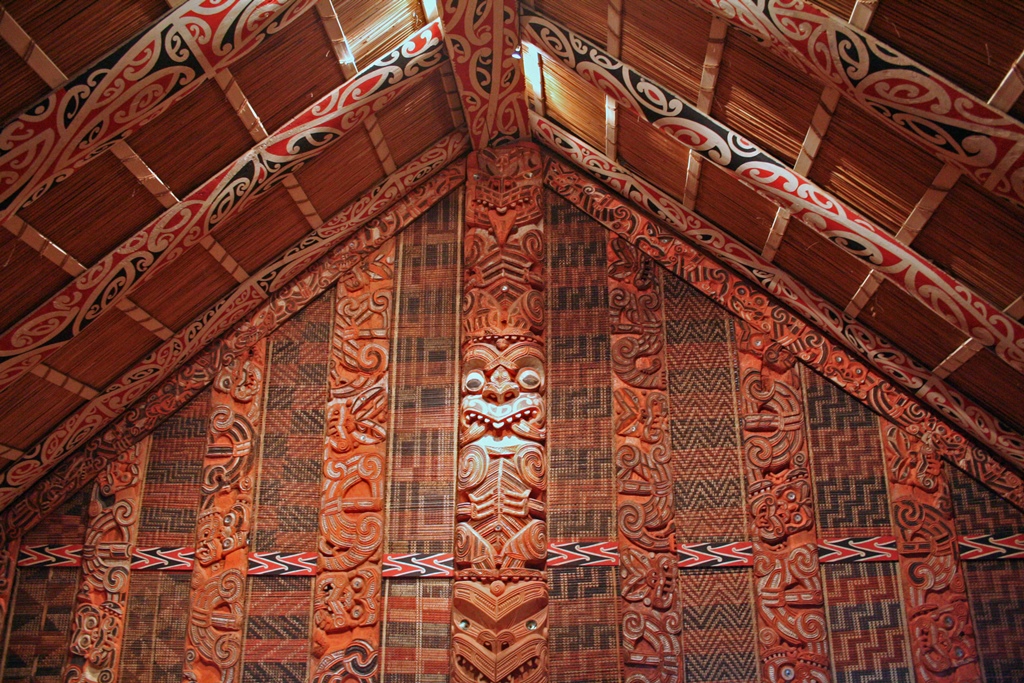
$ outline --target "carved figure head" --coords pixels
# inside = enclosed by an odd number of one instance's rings
[[[331,572],[323,574],[318,578],[314,598],[314,625],[326,633],[333,633],[350,630],[358,626],[376,624],[378,612],[378,597],[380,590],[380,576],[373,569],[365,567],[347,572]]]
[[[202,512],[197,523],[198,530],[195,554],[196,561],[203,566],[209,566],[220,561],[227,555],[236,550],[246,546],[249,529],[249,506],[247,501],[239,500],[226,512],[214,507]]]
[[[544,351],[540,344],[527,338],[513,337],[500,337],[471,343],[465,351],[462,375],[462,391],[463,395],[461,411],[462,442],[467,443],[489,435],[495,447],[499,447],[507,441],[510,445],[519,441],[506,437],[515,436],[541,442],[545,436],[545,416],[543,398],[545,390]]]
[[[783,646],[766,650],[762,656],[763,680],[773,683],[827,683],[830,679],[828,658],[797,649]]]
[[[923,666],[937,674],[947,674],[959,667],[977,660],[977,653],[975,641],[969,617],[969,608],[966,600],[958,600],[940,607],[933,603],[924,605],[919,613],[911,618],[910,627],[914,649],[918,651]]]

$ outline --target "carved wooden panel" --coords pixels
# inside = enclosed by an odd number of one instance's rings
[[[544,253],[541,156],[535,145],[524,144],[480,151],[469,158],[467,187],[462,340],[462,375],[456,495],[455,579],[452,607],[452,680],[461,683],[496,682],[537,683],[548,680],[546,539],[546,427]]]
[[[376,680],[379,659],[382,594],[382,548],[384,532],[384,490],[389,414],[390,335],[393,304],[395,243],[393,239],[342,277],[337,286],[328,382],[329,394],[321,490],[319,552],[314,598],[313,627],[314,682],[321,683]]]
[[[241,668],[242,639],[245,617],[245,582],[248,565],[248,543],[253,521],[253,502],[256,488],[254,454],[261,417],[266,357],[266,340],[262,339],[222,368],[214,379],[211,401],[212,413],[209,424],[207,453],[204,461],[191,588],[191,607],[187,626],[184,671],[185,680],[200,683],[215,683],[238,680]]]
[[[910,433],[882,421],[882,441],[894,523],[906,615],[909,629],[912,662],[918,683],[963,683],[982,680],[963,570],[958,546],[949,481],[929,433]]]
[[[819,569],[809,450],[807,444],[802,387],[795,367],[796,357],[780,344],[739,321],[735,322],[740,371],[740,413],[747,484],[748,519],[754,562],[754,590],[762,679],[770,681],[796,681],[806,683],[827,683],[831,680],[823,590]]]
[[[636,683],[676,683],[682,680],[681,635],[681,607],[677,585],[678,562],[675,550],[675,515],[669,425],[662,280],[655,262],[621,238],[610,235],[607,249],[613,405],[613,446],[616,471],[621,637],[621,661],[626,679]]]

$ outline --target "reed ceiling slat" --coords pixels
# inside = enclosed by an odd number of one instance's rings
[[[196,244],[177,260],[142,283],[131,295],[134,301],[165,325],[174,330],[179,329],[237,285],[235,280],[205,249],[201,244]]]
[[[558,62],[542,56],[543,91],[548,115],[576,133],[590,144],[603,149],[605,142],[605,95]]]
[[[62,419],[85,401],[79,396],[30,373],[23,376],[0,394],[0,403],[6,408],[0,414],[0,443],[23,450],[28,449]]]

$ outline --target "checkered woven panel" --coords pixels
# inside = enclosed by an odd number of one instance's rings
[[[18,581],[13,601],[13,609],[5,665],[4,682],[58,683],[61,678],[61,670],[68,652],[68,639],[79,572],[78,568],[35,568],[27,567],[18,569]]]
[[[451,581],[447,579],[396,579],[386,581],[382,652],[382,683],[447,683],[449,678],[450,616]]]
[[[968,595],[972,613],[977,644],[985,677],[986,683],[1018,683],[1024,679],[1024,601],[1024,562],[1014,561],[983,560],[964,563],[968,586]]]
[[[310,653],[309,635],[310,629],[311,577],[250,576],[247,580],[248,594],[248,610],[243,655],[244,659],[242,683],[260,683],[272,681],[276,683],[304,683],[307,679],[307,664]]]
[[[615,683],[619,682],[618,627],[616,612],[616,599],[618,592],[615,567],[579,567],[572,569],[549,570],[549,605],[548,609],[550,673],[550,683]]]
[[[454,532],[454,488],[459,316],[459,225],[462,219],[462,191],[443,199],[400,235],[400,260],[398,266],[398,338],[392,350],[394,400],[392,445],[388,467],[387,536],[385,553],[452,552]]]
[[[664,299],[674,479],[674,503],[676,511],[676,538],[678,543],[723,542],[747,541],[742,469],[742,443],[737,414],[738,373],[732,322],[729,314],[679,278],[666,273]]]
[[[804,385],[811,455],[817,507],[819,537],[865,537],[892,534],[878,418],[859,402],[825,379],[803,367],[801,374]]]
[[[190,572],[133,572],[129,591],[120,680],[150,683],[180,683],[182,676],[186,624],[188,616]]]
[[[683,607],[683,643],[685,678],[686,683],[733,683],[757,681],[758,653],[753,611],[751,569],[703,569],[680,571],[678,585]]]
[[[870,681],[890,683],[912,683],[911,668],[907,659],[903,609],[898,587],[898,566],[894,563],[849,563],[820,566],[826,597],[832,659],[834,664],[834,683],[860,683]]]
[[[143,490],[143,504],[139,522],[138,547],[170,547],[193,546],[195,539],[195,525],[200,493],[199,489],[206,446],[208,423],[210,415],[210,389],[208,388],[163,423],[153,434],[150,458]]]
[[[605,229],[559,197],[548,192],[546,226],[548,256],[548,362],[546,367],[548,394],[548,452],[549,456],[547,516],[549,538],[561,540],[607,539],[616,537],[615,475],[612,444],[610,343],[607,292]]]
[[[45,517],[44,521],[37,525],[26,534],[21,543],[21,546],[48,545],[53,546],[83,544],[85,536],[88,506],[90,499],[91,485],[86,485],[75,493],[56,510]]]
[[[953,466],[946,464],[945,470],[950,480],[954,503],[957,531],[961,536],[987,534],[998,536],[1005,536],[1024,533],[1024,513],[1016,509],[1008,502]]]
[[[316,550],[319,501],[320,464],[322,459],[332,307],[331,294],[327,293],[310,304],[270,336],[268,346],[267,393],[256,514],[255,533],[250,548],[256,551],[311,552]]]

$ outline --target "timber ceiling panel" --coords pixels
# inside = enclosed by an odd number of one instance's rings
[[[991,96],[1024,48],[1024,4],[1018,0],[931,0],[924,4],[918,0],[883,0],[878,5],[868,32],[984,100]]]
[[[608,0],[536,0],[533,5],[537,11],[550,17],[567,27],[582,34],[595,43],[603,47],[607,47],[608,27]],[[624,8],[624,14],[628,13],[628,8]]]
[[[883,280],[878,289],[858,315],[859,319],[901,348],[910,350],[915,358],[928,368],[935,368],[967,339],[966,335],[945,321],[917,300],[887,280]]]
[[[0,229],[0,329],[4,329],[16,322],[70,281],[72,277],[53,263],[40,255],[5,229]]]
[[[308,11],[287,28],[268,39],[264,44],[232,66],[231,70],[243,93],[247,97],[268,133],[272,133],[297,114],[331,90],[341,85],[345,80],[332,47],[316,10]]]
[[[178,330],[239,284],[200,244],[196,244],[173,263],[142,283],[132,294],[132,300],[166,326],[174,330]]]
[[[791,165],[795,162],[822,91],[821,85],[799,72],[786,61],[770,52],[750,37],[738,31],[730,31],[727,38],[711,111],[711,116],[728,126],[740,131],[748,138],[764,146],[767,151]]]
[[[1005,307],[1024,292],[1024,267],[1020,258],[1024,251],[1024,209],[1012,206],[1008,202],[991,196],[969,179],[961,178],[939,206],[936,212],[912,244],[914,249],[987,297],[996,305]]]
[[[605,95],[558,62],[542,56],[543,92],[548,116],[577,132],[586,142],[600,149],[605,148]],[[622,116],[627,118],[631,115],[623,110]]]
[[[36,41],[46,54],[69,78],[159,18],[170,8],[161,0],[118,0],[114,3],[107,0],[5,0],[4,6],[32,39]]]
[[[100,389],[108,385],[137,360],[160,344],[160,339],[118,309],[110,309],[80,335],[47,359],[47,365],[91,387]]]
[[[385,173],[377,156],[369,135],[362,126],[349,133],[313,161],[294,174],[322,219],[327,220],[362,192],[384,177]]]
[[[769,235],[778,207],[772,202],[713,164],[705,162],[701,168],[701,178],[694,208],[698,213],[717,225],[722,227],[757,251],[761,251]]]
[[[253,274],[271,259],[282,252],[310,231],[311,227],[283,185],[277,185],[274,189],[259,197],[241,213],[217,228],[212,235],[248,273]]]
[[[358,67],[363,68],[399,45],[412,33],[427,23],[420,0],[400,0],[389,2],[378,0],[333,0],[348,45]]]
[[[680,143],[657,129],[645,121],[639,119],[631,112],[620,110],[618,121],[618,143],[619,161],[629,167],[664,191],[681,201],[685,193],[688,150]]]
[[[253,145],[253,140],[217,83],[211,80],[204,83],[183,100],[130,137],[128,141],[132,148],[149,167],[180,199],[246,152]],[[187,138],[191,154],[181,154],[181,141]]]
[[[988,349],[982,349],[948,377],[948,381],[954,386],[977,399],[991,411],[1007,420],[1018,430],[1024,430],[1024,378],[1020,374],[1008,370],[1006,364]]]
[[[810,179],[866,213],[895,234],[929,186],[943,165],[935,157],[914,145],[874,117],[845,101],[841,100],[809,174]]]
[[[0,121],[4,121],[10,116],[17,113],[46,95],[50,91],[49,87],[6,42],[0,40],[0,72],[3,76],[3,87],[0,87]]]
[[[85,402],[83,398],[33,374],[29,373],[20,378],[0,394],[0,402],[5,408],[0,414],[0,443],[23,450],[28,449],[72,411]]]
[[[849,302],[871,270],[869,266],[830,242],[797,219],[790,219],[783,240],[773,261],[842,310]]]
[[[88,267],[112,251],[126,239],[162,213],[164,208],[157,200],[110,151],[94,159],[63,182],[58,184],[34,203],[18,212],[20,216],[37,230],[76,259]]]
[[[621,58],[647,76],[694,104],[697,100],[711,25],[711,15],[690,4],[661,0],[640,5],[637,0],[629,0],[625,5],[622,19]]]
[[[378,122],[396,166],[401,167],[433,143],[455,129],[446,97],[440,70],[435,70],[420,83],[394,100],[378,117]]]
[[[848,20],[856,3],[856,0],[815,0],[813,3],[834,14],[844,20]]]

